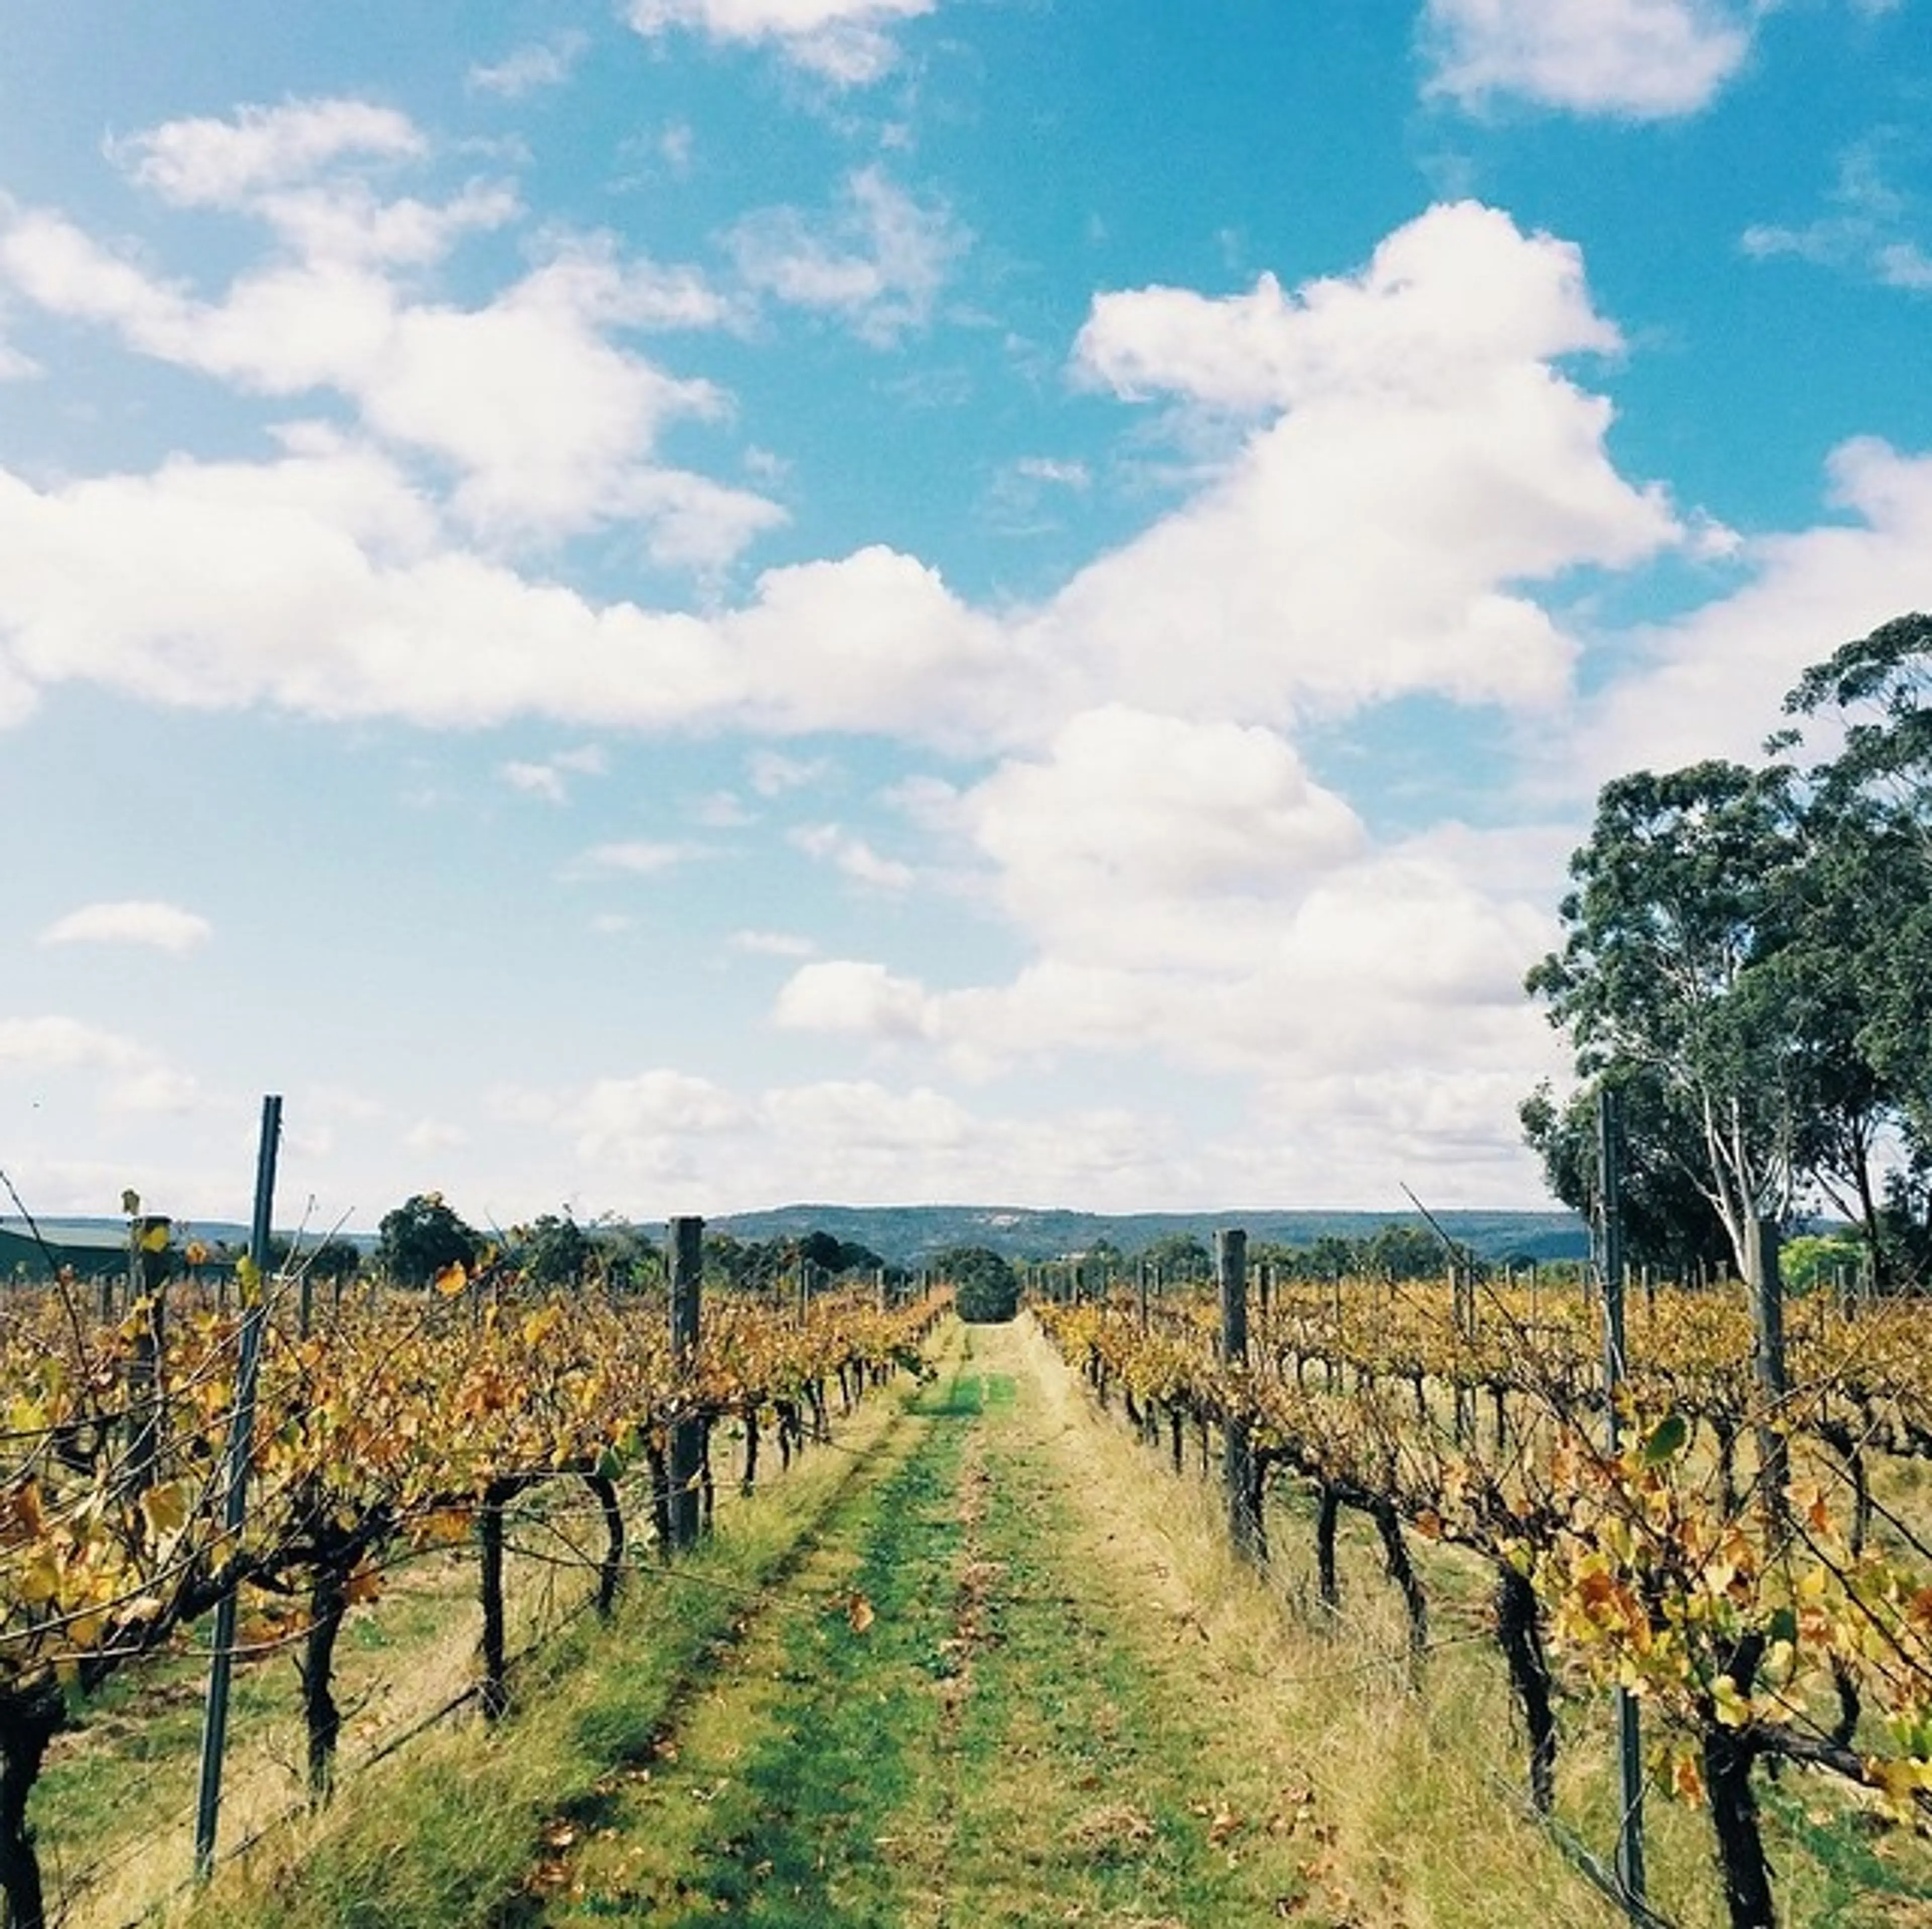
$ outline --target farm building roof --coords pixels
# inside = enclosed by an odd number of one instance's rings
[[[54,1267],[68,1266],[82,1276],[94,1276],[126,1264],[129,1237],[125,1226],[111,1221],[37,1220],[38,1237],[25,1220],[0,1218],[0,1277],[16,1276],[22,1271],[32,1276],[44,1276],[50,1272],[50,1257]]]

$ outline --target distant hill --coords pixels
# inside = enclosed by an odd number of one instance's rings
[[[916,1267],[951,1246],[985,1246],[1013,1260],[1042,1260],[1084,1251],[1104,1239],[1130,1256],[1169,1234],[1192,1234],[1209,1244],[1216,1228],[1240,1228],[1253,1244],[1305,1246],[1325,1235],[1360,1239],[1391,1223],[1421,1228],[1426,1222],[1415,1213],[1305,1210],[1111,1215],[1059,1210],[956,1206],[856,1208],[802,1204],[707,1221],[707,1228],[747,1240],[764,1241],[822,1231],[842,1241],[866,1246],[893,1264]],[[1436,1216],[1450,1234],[1489,1260],[1581,1258],[1588,1252],[1588,1232],[1580,1218],[1568,1212],[1444,1211]]]
[[[1105,1240],[1130,1257],[1166,1235],[1190,1234],[1210,1246],[1217,1228],[1240,1228],[1253,1244],[1304,1246],[1326,1235],[1361,1239],[1390,1224],[1420,1228],[1426,1223],[1418,1214],[1310,1210],[1108,1215],[1072,1210],[978,1206],[848,1207],[826,1204],[799,1204],[708,1220],[706,1228],[752,1242],[796,1238],[815,1230],[868,1249],[893,1264],[916,1268],[950,1247],[986,1246],[1016,1261],[1043,1260],[1084,1251]],[[1436,1216],[1447,1232],[1485,1259],[1548,1260],[1586,1257],[1589,1237],[1582,1221],[1567,1211],[1443,1211]],[[44,1233],[118,1246],[126,1239],[126,1220],[100,1218],[42,1221]],[[250,1234],[245,1225],[196,1221],[190,1229],[203,1240],[244,1247]],[[376,1235],[346,1232],[337,1235],[372,1250]],[[639,1231],[656,1236],[664,1231],[663,1222],[640,1223]],[[0,1218],[0,1228],[25,1231],[14,1220]],[[305,1246],[320,1242],[312,1230],[302,1238]]]

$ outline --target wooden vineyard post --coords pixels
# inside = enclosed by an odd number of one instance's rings
[[[1231,1534],[1238,1552],[1257,1565],[1265,1561],[1265,1544],[1256,1485],[1250,1426],[1246,1413],[1231,1410],[1224,1418],[1224,1480]],[[1248,1350],[1246,1264],[1246,1234],[1240,1229],[1225,1229],[1216,1234],[1216,1264],[1220,1294],[1220,1358],[1226,1366],[1245,1366]]]
[[[1136,1270],[1138,1329],[1142,1335],[1146,1335],[1150,1326],[1150,1264],[1143,1258],[1137,1262]]]
[[[125,1466],[128,1488],[137,1494],[148,1487],[159,1445],[163,1400],[160,1377],[165,1342],[166,1305],[172,1221],[166,1216],[146,1215],[134,1219],[128,1308],[142,1308],[127,1374],[128,1442]]]
[[[1599,1214],[1598,1248],[1603,1301],[1603,1344],[1606,1443],[1612,1456],[1619,1450],[1618,1393],[1628,1372],[1624,1310],[1624,1270],[1621,1201],[1622,1137],[1619,1094],[1606,1086],[1598,1094]],[[1620,1686],[1614,1690],[1621,1806],[1614,1868],[1618,1886],[1633,1921],[1646,1920],[1643,1814],[1644,1772],[1637,1702],[1629,1690]]]
[[[1456,1374],[1454,1390],[1454,1437],[1459,1447],[1473,1448],[1474,1439],[1475,1389],[1471,1378],[1474,1370],[1474,1342],[1476,1335],[1475,1276],[1473,1267],[1452,1257],[1448,1270],[1454,1329],[1459,1350],[1466,1349],[1464,1368]]]
[[[1787,1390],[1780,1238],[1776,1221],[1754,1219],[1748,1231],[1747,1257],[1752,1315],[1754,1375],[1763,1412],[1757,1430],[1760,1498],[1766,1520],[1774,1527],[1783,1521],[1787,1510],[1786,1489],[1790,1478],[1787,1439],[1778,1423]]]
[[[670,1337],[674,1370],[682,1376],[694,1363],[700,1334],[703,1220],[700,1216],[673,1217],[669,1224],[668,1264],[670,1283]],[[699,1492],[703,1426],[698,1418],[688,1414],[672,1421],[668,1443],[668,1515],[670,1546],[676,1550],[690,1547],[698,1538],[700,1500]]]
[[[225,1531],[238,1543],[246,1519],[246,1482],[254,1429],[256,1382],[267,1306],[266,1278],[281,1121],[282,1099],[269,1094],[262,1101],[250,1249],[252,1292],[245,1301],[228,1448],[224,1519]],[[197,1880],[205,1881],[213,1870],[237,1613],[237,1590],[231,1584],[216,1604],[201,1748],[196,1828],[195,1865]]]
[[[1340,1360],[1343,1343],[1345,1312],[1342,1274],[1338,1265],[1332,1282],[1331,1304],[1332,1331],[1324,1346],[1327,1376],[1331,1391],[1336,1385],[1336,1363]]]

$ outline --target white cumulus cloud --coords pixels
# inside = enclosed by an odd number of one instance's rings
[[[1387,238],[1359,274],[1316,280],[1292,296],[1265,280],[1251,294],[1219,300],[1160,287],[1100,297],[1076,349],[1076,370],[1125,394],[1172,394],[1185,404],[1259,416],[1234,455],[1180,508],[1077,575],[1038,615],[1028,638],[1071,684],[1159,712],[1278,721],[1430,689],[1466,703],[1546,705],[1564,694],[1575,651],[1526,586],[1582,563],[1627,567],[1682,538],[1664,493],[1624,478],[1605,448],[1612,411],[1557,367],[1562,358],[1616,350],[1617,331],[1594,310],[1576,248],[1548,236],[1523,234],[1506,214],[1467,202],[1434,208]]]
[[[853,1034],[874,1038],[912,1038],[923,1036],[930,1029],[930,1000],[917,982],[895,976],[878,964],[852,960],[824,960],[805,964],[783,986],[774,1005],[774,1021],[784,1028]]]
[[[265,220],[282,244],[213,298],[109,249],[59,213],[0,204],[0,278],[46,310],[113,330],[134,351],[206,374],[244,393],[287,398],[331,392],[353,404],[365,432],[449,478],[448,512],[486,541],[547,538],[620,520],[640,526],[652,554],[666,562],[713,568],[784,516],[763,496],[658,464],[655,446],[668,422],[719,414],[725,399],[709,381],[671,374],[615,337],[635,328],[716,328],[732,321],[731,305],[695,271],[626,258],[608,236],[551,236],[523,276],[471,307],[424,297],[403,272],[435,265],[466,232],[506,226],[521,213],[515,192],[502,184],[473,183],[440,206],[396,196],[348,160],[412,161],[425,152],[424,137],[394,111],[347,100],[243,111],[234,121],[172,122],[116,148],[137,183],[176,202]]]
[[[1572,112],[1658,119],[1690,115],[1703,108],[1742,66],[1750,50],[1757,8],[1737,0],[1429,0],[1422,38],[1433,68],[1430,88],[1476,107],[1496,97],[1513,97]]]

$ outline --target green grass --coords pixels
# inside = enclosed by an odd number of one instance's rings
[[[190,1882],[208,1661],[205,1628],[166,1652],[113,1676],[75,1713],[73,1726],[56,1739],[29,1807],[44,1872],[68,1929],[116,1928],[154,1908]],[[380,1600],[349,1616],[337,1648],[334,1693],[345,1713],[340,1760],[344,1780],[352,1780],[363,1758],[472,1682],[480,1618],[474,1552],[438,1549],[410,1557],[390,1571]],[[294,1649],[286,1648],[243,1660],[233,1674],[218,1836],[224,1847],[304,1808],[307,1798],[306,1746]],[[508,1566],[510,1640],[514,1648],[592,1586],[588,1577],[512,1554]],[[560,1487],[535,1492],[514,1516],[516,1538],[551,1552],[544,1522],[569,1499]]]
[[[933,1752],[941,1712],[933,1684],[950,1672],[950,1577],[960,1538],[955,1494],[966,1430],[980,1407],[977,1382],[962,1374],[916,1402],[916,1444],[884,1479],[857,1490],[824,1521],[812,1555],[748,1637],[722,1659],[716,1684],[652,1763],[621,1779],[598,1831],[562,1870],[540,1920],[550,1929],[616,1919],[673,1925],[722,1920],[775,1929],[822,1924],[881,1929],[904,1920],[904,1843],[890,1825]]]
[[[1192,1692],[1189,1670],[1172,1666],[1158,1617],[1120,1594],[1115,1578],[1090,1560],[1075,1504],[1028,1418],[1014,1412],[1012,1379],[991,1382],[979,1470],[985,1493],[968,1540],[972,1686],[962,1701],[956,1748],[945,1775],[950,1835],[947,1894],[933,1898],[932,1921],[1016,1925],[1046,1920],[1206,1923],[1264,1920],[1307,1902],[1300,1852],[1286,1828],[1266,1832],[1280,1790],[1250,1782],[1253,1759],[1238,1744],[1231,1762],[1214,1714]]]
[[[560,1842],[605,1825],[627,1779],[645,1772],[664,1736],[680,1724],[770,1592],[785,1588],[814,1533],[866,1480],[868,1453],[892,1457],[904,1396],[888,1393],[871,1401],[841,1429],[838,1445],[809,1451],[790,1473],[749,1502],[720,1502],[720,1530],[674,1568],[637,1567],[608,1625],[586,1616],[548,1647],[514,1679],[513,1715],[493,1729],[468,1721],[422,1736],[400,1756],[344,1785],[332,1809],[311,1822],[277,1833],[241,1866],[227,1868],[201,1901],[170,1920],[223,1929],[451,1929],[453,1924],[526,1922],[540,1908],[542,1876]]]
[[[953,1370],[892,1408],[871,1408],[766,1497],[723,1514],[723,1531],[670,1573],[638,1576],[612,1627],[583,1624],[522,1683],[512,1720],[434,1736],[247,1875],[218,1886],[198,1922],[292,1929],[586,1929],[604,1922],[784,1929],[1012,1929],[1046,1921],[1107,1929],[1168,1929],[1285,1919],[1316,1929],[1606,1929],[1622,1919],[1510,1802],[1525,1774],[1503,1668],[1486,1631],[1488,1577],[1448,1550],[1418,1550],[1432,1594],[1434,1649],[1419,1689],[1411,1684],[1402,1608],[1363,1522],[1346,1525],[1340,1617],[1312,1612],[1312,1523],[1292,1494],[1271,1508],[1274,1571],[1258,1578],[1231,1554],[1216,1484],[1169,1473],[1165,1453],[1101,1420],[1024,1324],[961,1334]],[[1932,1924],[1914,1845],[1850,1818],[1805,1778],[1760,1780],[1786,1923],[1852,1929]],[[1721,1918],[1703,1816],[1658,1801],[1651,1811],[1654,1894],[1684,1929],[1708,1929]],[[1602,1710],[1584,1699],[1566,1703],[1559,1804],[1579,1836],[1606,1852],[1611,1820]]]
[[[543,1929],[622,1920],[676,1928],[722,1919],[762,1929],[880,1929],[898,1924],[1213,1922],[1265,1919],[1306,1899],[1301,1864],[1320,1847],[1292,1839],[1299,1804],[1280,1808],[1271,1760],[1239,1750],[1245,1815],[1215,1768],[1214,1719],[1196,1706],[1189,1670],[1150,1667],[1146,1642],[1121,1635],[1137,1617],[1112,1576],[1094,1568],[1015,1375],[968,1360],[917,1403],[922,1436],[894,1473],[841,1511],[801,1580],[806,1610],[777,1616],[728,1657],[714,1689],[675,1736],[675,1756],[634,1773],[584,1838],[574,1828],[554,1871]],[[862,1633],[848,1612],[856,1598],[873,1611]],[[996,1352],[1000,1342],[975,1333],[969,1347]]]

